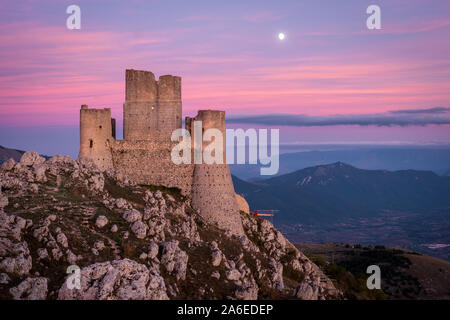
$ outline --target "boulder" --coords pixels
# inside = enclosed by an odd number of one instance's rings
[[[13,169],[15,164],[17,163],[14,161],[15,160],[11,158],[9,159],[1,165],[1,168],[6,171],[9,171]]]
[[[22,156],[20,160],[20,162],[22,165],[29,166],[36,166],[41,164],[45,162],[45,158],[41,157],[37,152],[25,152]]]
[[[157,243],[153,242],[151,242],[148,247],[148,257],[149,259],[153,259],[157,257],[159,251],[159,247]]]
[[[131,229],[132,231],[138,239],[143,239],[146,237],[147,233],[148,226],[144,223],[141,221],[136,221],[131,225]]]
[[[222,254],[220,250],[214,250],[212,253],[212,265],[216,267],[219,266],[222,260]]]
[[[37,278],[27,278],[23,281],[17,286],[10,289],[9,291],[15,300],[46,300],[48,290],[47,285],[47,278],[41,277]]]
[[[124,212],[123,217],[127,222],[132,223],[134,222],[142,219],[142,215],[138,210],[134,209],[130,210],[128,210]]]
[[[304,281],[296,288],[295,292],[295,296],[303,300],[317,300],[318,298],[318,288],[313,286],[305,281]]]
[[[78,290],[72,290],[68,288],[67,281],[63,284],[58,293],[58,299],[63,300],[138,300],[159,299],[163,300],[168,299],[164,281],[160,275],[154,272],[150,273],[146,266],[129,259],[109,261],[108,262],[98,263],[85,267],[80,271],[81,279],[81,288]]]
[[[101,215],[97,217],[95,224],[97,228],[102,228],[107,225],[109,221],[108,220],[106,216],[102,215]]]
[[[163,243],[162,248],[161,264],[164,266],[169,273],[174,273],[178,281],[179,280],[185,280],[186,276],[186,271],[188,259],[188,255],[182,250],[178,246],[179,242],[177,240],[173,240],[168,242]]]
[[[226,276],[228,280],[235,281],[239,280],[241,278],[241,274],[238,270],[234,269],[230,269],[226,271]]]
[[[4,207],[8,206],[9,202],[8,197],[0,194],[0,209],[4,208]]]

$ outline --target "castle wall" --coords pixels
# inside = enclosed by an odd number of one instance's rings
[[[193,174],[193,165],[187,164],[175,165],[171,159],[171,153],[174,143],[167,143],[147,141],[132,141],[117,140],[111,147],[112,158],[114,167],[121,173],[126,176],[141,184],[159,185],[169,187],[175,187],[180,189],[182,194],[186,196],[190,196]]]
[[[79,158],[85,158],[94,161],[100,169],[105,170],[112,167],[112,161],[110,147],[114,140],[112,133],[111,111],[109,108],[101,109],[89,109],[87,105],[82,105],[80,112],[80,149]]]
[[[224,164],[194,164],[194,171],[191,195],[191,204],[208,222],[213,223],[224,229],[229,229],[235,234],[241,235],[244,234],[237,201],[235,197],[235,193],[229,168],[224,158]],[[187,119],[186,123],[190,123],[188,129],[193,125],[193,121],[202,121],[203,132],[210,128],[215,128],[220,130],[223,135],[223,156],[225,159],[225,112],[221,111],[207,110],[201,110],[194,119]],[[211,142],[203,142],[203,149]]]

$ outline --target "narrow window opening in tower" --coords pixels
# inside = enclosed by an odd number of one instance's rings
[[[99,128],[102,129],[102,126],[100,124]]]
[[[89,141],[90,148],[93,148],[93,141],[91,138]]]

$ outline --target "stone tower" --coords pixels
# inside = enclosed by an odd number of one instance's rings
[[[126,70],[126,97],[124,105],[124,133],[124,140],[133,141],[143,140],[162,141],[169,141],[172,131],[182,126],[181,77],[167,75],[161,76],[157,82],[153,73],[148,71],[132,70]]]
[[[110,147],[115,137],[115,132],[113,132],[113,127],[115,131],[115,119],[111,119],[111,111],[109,108],[99,109],[89,109],[87,105],[82,105],[80,111],[80,148],[79,159],[85,158],[94,162],[100,169],[105,170],[113,166]]]
[[[227,229],[236,235],[244,235],[242,223],[229,168],[225,158],[225,111],[201,110],[195,118],[186,117],[186,128],[194,139],[203,138],[208,129],[218,129],[222,134],[222,164],[191,164],[176,164],[172,161],[171,152],[177,143],[170,140],[173,131],[182,127],[181,78],[169,75],[162,76],[157,80],[152,72],[135,70],[126,70],[126,94],[124,106],[124,140],[115,140],[115,121],[111,117],[111,109],[90,109],[84,104],[80,111],[80,148],[79,159],[85,158],[91,160],[102,170],[113,168],[119,173],[140,184],[178,188],[183,196],[191,197],[192,207],[200,212],[203,218],[223,229]],[[196,121],[203,123],[196,134],[191,126]],[[211,142],[202,142],[202,152]]]
[[[208,222],[213,223],[222,228],[230,230],[234,234],[243,235],[244,233],[238,205],[230,172],[225,156],[225,112],[213,110],[200,110],[195,118],[186,117],[186,129],[191,132],[192,137],[194,131],[192,127],[194,121],[202,121],[202,136],[206,130],[213,128],[218,129],[222,132],[223,140],[222,150],[223,160],[223,164],[194,164],[193,180],[191,194],[191,201],[192,205]],[[210,143],[203,141],[202,147],[203,151]]]

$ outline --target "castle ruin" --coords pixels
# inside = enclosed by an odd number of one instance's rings
[[[224,158],[223,164],[174,164],[171,158],[171,151],[178,142],[171,141],[172,131],[182,128],[181,77],[169,75],[160,76],[157,81],[152,71],[126,70],[126,95],[123,107],[123,140],[116,140],[116,125],[109,108],[99,109],[91,109],[84,105],[80,108],[80,149],[79,158],[89,159],[103,170],[114,168],[121,174],[141,184],[178,188],[183,195],[191,198],[191,205],[209,222],[238,235],[243,234],[243,228],[229,168]],[[210,128],[219,129],[225,138],[225,111],[200,110],[195,118],[185,117],[186,129],[193,136],[192,124],[196,121],[202,121],[202,133]],[[223,141],[223,156],[225,159],[225,141]],[[209,144],[203,141],[203,149]]]

